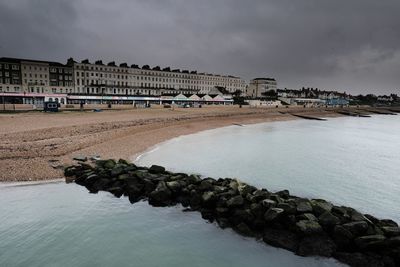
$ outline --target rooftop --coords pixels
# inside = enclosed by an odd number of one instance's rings
[[[61,66],[66,66],[63,64],[58,62],[48,61],[35,60],[29,59],[13,58],[5,57],[1,57],[0,60],[0,62],[2,62],[17,63],[26,62],[41,63],[45,64]]]

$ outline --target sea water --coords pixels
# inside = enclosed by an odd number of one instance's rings
[[[322,121],[299,120],[240,126],[235,125],[172,139],[154,148],[137,159],[137,163],[143,165],[159,164],[173,171],[196,173],[217,178],[222,177],[238,178],[253,185],[266,188],[271,191],[289,189],[292,194],[304,197],[325,199],[339,205],[347,205],[379,217],[390,218],[400,223],[400,116],[391,116],[377,115],[369,118],[340,117]]]
[[[158,208],[150,207],[145,201],[131,205],[126,198],[117,199],[108,193],[88,194],[85,188],[72,184],[50,183],[38,185],[0,185],[0,266],[341,266],[336,260],[299,257],[290,252],[268,246],[261,242],[240,236],[229,229],[224,230],[203,220],[198,212],[182,212],[182,207]],[[371,118],[339,118],[326,121],[310,121],[302,120],[241,126],[232,126],[176,138],[160,145],[140,157],[136,163],[144,165],[159,164],[175,171],[191,172],[213,177],[235,177],[255,185],[272,190],[289,189],[294,195],[327,199],[337,204],[348,205],[380,217],[391,218],[399,222],[400,181],[398,177],[400,165],[400,116],[375,116]]]
[[[332,259],[326,260],[298,257],[287,251],[271,247],[252,239],[239,236],[230,229],[222,230],[215,225],[205,222],[197,212],[182,212],[182,207],[158,208],[151,207],[145,201],[131,205],[126,197],[119,199],[104,191],[94,195],[88,193],[85,188],[74,184],[51,183],[32,186],[0,186],[0,267],[26,266],[30,267],[101,266],[133,266],[137,267],[186,266],[227,266],[334,266],[338,264]]]

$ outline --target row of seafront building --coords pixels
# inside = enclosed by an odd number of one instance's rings
[[[213,98],[204,98],[204,95],[210,95],[218,88],[222,89],[225,94],[231,94],[238,91],[243,92],[246,87],[245,81],[238,77],[227,75],[221,75],[176,69],[155,67],[151,68],[147,65],[141,66],[124,63],[117,65],[113,62],[106,64],[99,60],[92,64],[87,60],[77,62],[70,58],[66,64],[55,62],[2,57],[0,61],[0,95],[5,99],[19,103],[41,105],[44,101],[55,100],[62,104],[73,103],[101,103],[105,101],[121,102],[144,101],[166,101],[180,95],[199,95],[201,100],[212,102]],[[222,101],[220,96],[220,103],[232,103],[232,98]]]
[[[56,101],[62,104],[74,104],[87,103],[92,104],[113,103],[130,104],[143,102],[148,103],[180,103],[229,104],[233,103],[232,96],[238,94],[249,99],[258,99],[266,98],[266,92],[274,91],[279,101],[292,105],[300,104],[305,105],[348,105],[349,95],[332,91],[324,91],[304,88],[300,90],[284,89],[277,89],[277,81],[273,78],[253,78],[248,85],[239,77],[206,73],[201,73],[194,71],[166,68],[132,65],[122,63],[118,65],[113,62],[105,64],[100,60],[90,63],[87,59],[80,62],[69,59],[66,64],[56,62],[2,57],[0,61],[0,102],[26,104],[42,106],[44,101]],[[280,103],[274,101],[260,101],[269,105],[274,106]]]

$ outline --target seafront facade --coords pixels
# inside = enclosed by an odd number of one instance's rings
[[[245,92],[247,96],[254,98],[260,98],[264,96],[265,98],[265,93],[271,90],[277,91],[277,83],[276,79],[272,78],[255,78],[250,81],[250,85],[246,88]]]
[[[147,65],[140,67],[134,64],[129,66],[126,62],[118,65],[113,61],[105,64],[100,60],[91,63],[88,59],[77,62],[70,58],[66,64],[55,62],[2,57],[0,61],[0,93],[3,102],[42,105],[44,101],[56,101],[62,104],[81,102],[88,103],[103,103],[103,101],[161,101],[167,99],[172,100],[179,95],[179,99],[188,101],[198,99],[206,101],[213,100],[218,95],[218,102],[226,96],[238,91],[242,92],[246,89],[245,81],[239,77],[206,73],[199,73],[195,71],[155,67],[151,68]],[[233,99],[229,98],[224,102],[230,103]],[[213,95],[211,98],[204,95]]]

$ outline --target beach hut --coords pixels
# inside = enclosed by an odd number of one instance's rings
[[[200,97],[198,95],[194,94],[190,96],[189,99],[193,101],[200,101]]]
[[[207,102],[207,104],[211,104],[213,100],[213,98],[212,97],[208,95],[204,95],[202,98],[203,101]]]
[[[183,94],[179,94],[175,96],[174,99],[176,101],[183,101],[187,100],[187,97]]]
[[[217,104],[224,104],[225,102],[225,100],[223,96],[219,95],[218,95],[214,97],[213,98],[213,102]]]
[[[218,102],[224,102],[225,100],[226,99],[222,96],[218,95],[214,97],[213,100],[213,101]]]
[[[175,104],[179,104],[177,105],[184,104],[187,100],[188,98],[183,94],[181,94],[183,93],[176,95],[173,100]]]

